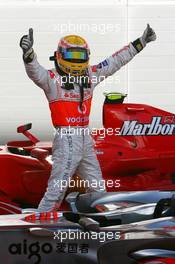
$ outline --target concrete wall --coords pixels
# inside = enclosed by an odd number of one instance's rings
[[[79,34],[86,38],[91,48],[91,63],[96,64],[115,51],[124,45],[140,36],[148,21],[158,34],[158,41],[152,44],[140,54],[131,62],[129,67],[125,67],[118,72],[113,79],[97,87],[94,96],[91,117],[91,127],[101,127],[101,113],[104,96],[103,91],[119,91],[128,93],[128,100],[134,102],[142,102],[158,106],[171,111],[175,111],[174,100],[175,92],[174,87],[175,81],[174,52],[175,30],[175,1],[160,1],[154,0],[150,1],[134,0],[91,0],[87,2],[75,0],[59,0],[55,1],[41,0],[20,0],[14,1],[6,0],[0,0],[0,36],[1,41],[0,60],[0,143],[4,142],[8,139],[14,138],[16,127],[20,124],[28,122],[33,122],[33,130],[41,139],[46,140],[51,139],[53,133],[47,101],[42,90],[32,83],[28,78],[25,73],[21,56],[22,54],[19,45],[19,41],[22,35],[27,33],[29,27],[33,27],[34,31],[34,38],[35,42],[34,47],[40,63],[47,68],[52,68],[52,63],[48,59],[56,48],[59,38],[67,34]]]
[[[129,66],[129,83],[129,101],[145,103],[157,106],[170,111],[175,112],[175,47],[175,1],[156,1],[130,0],[128,8],[128,36],[131,40],[143,30],[144,26],[148,23],[154,28],[157,34],[157,41],[149,45],[138,57],[138,58],[132,61]]]

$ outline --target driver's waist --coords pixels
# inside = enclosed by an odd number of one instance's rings
[[[58,101],[49,103],[49,105],[51,112],[52,122],[55,127],[65,127],[69,126],[74,127],[87,127],[89,123],[89,119],[91,104],[91,98],[83,102],[82,108],[80,110],[80,106],[79,102],[62,101]]]

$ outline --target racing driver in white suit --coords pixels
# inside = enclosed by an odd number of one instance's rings
[[[64,197],[67,188],[61,188],[60,181],[68,181],[72,177],[75,172],[80,175],[81,179],[88,180],[90,186],[93,181],[102,181],[102,173],[93,146],[93,142],[91,136],[87,131],[93,93],[95,87],[100,82],[117,71],[128,62],[145,47],[147,43],[156,40],[156,34],[148,24],[142,36],[104,60],[99,64],[92,66],[89,65],[90,50],[87,43],[82,37],[74,35],[70,35],[62,38],[59,42],[57,50],[51,58],[55,64],[55,68],[48,70],[41,66],[38,62],[37,57],[33,49],[33,29],[29,29],[29,33],[21,38],[20,45],[23,51],[23,58],[27,74],[32,81],[44,91],[48,101],[53,125],[56,129],[56,131],[53,143],[52,154],[53,165],[46,192],[39,205],[38,211],[52,211],[58,209]],[[99,187],[91,188],[91,190],[99,192],[106,190]],[[64,128],[64,134],[59,131]],[[86,130],[85,134],[81,131]]]

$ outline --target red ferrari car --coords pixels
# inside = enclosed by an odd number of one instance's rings
[[[103,111],[103,135],[100,128],[96,134],[92,133],[95,143],[95,148],[102,170],[104,180],[110,180],[118,184],[107,187],[108,191],[123,191],[146,190],[175,190],[175,115],[154,107],[142,104],[123,103],[125,95],[119,94],[107,94],[104,102]],[[27,137],[27,140],[15,141],[9,142],[0,148],[0,162],[1,166],[0,183],[0,213],[7,212],[18,211],[18,206],[22,207],[37,206],[45,191],[52,164],[51,159],[51,152],[52,142],[41,142],[29,132],[33,124],[29,124],[18,127],[17,132],[22,133]],[[80,181],[79,176],[74,176],[75,181]],[[70,191],[83,191],[75,188]]]

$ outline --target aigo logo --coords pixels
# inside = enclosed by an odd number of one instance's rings
[[[51,244],[50,243],[46,243],[40,244],[40,242],[38,241],[28,244],[26,239],[24,239],[22,243],[13,243],[9,245],[8,250],[11,255],[25,256],[29,259],[31,259],[35,262],[31,262],[34,264],[40,264],[41,262],[41,254],[49,254],[53,252],[53,248]]]

